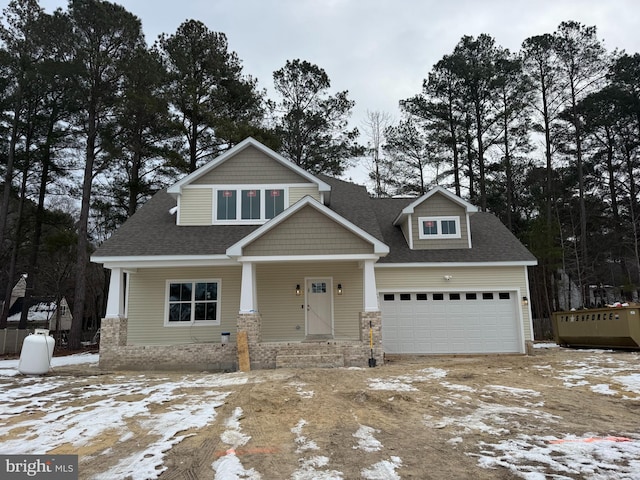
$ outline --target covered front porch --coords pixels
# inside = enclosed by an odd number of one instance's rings
[[[104,368],[191,370],[233,370],[238,369],[237,332],[247,332],[251,368],[366,366],[372,353],[378,363],[382,363],[381,320],[377,299],[374,264],[376,259],[369,258],[362,260],[332,258],[328,259],[281,261],[243,261],[233,267],[213,265],[188,271],[180,270],[181,274],[191,278],[217,277],[221,279],[220,301],[223,305],[220,325],[202,330],[188,343],[177,335],[184,330],[163,326],[159,307],[156,314],[149,313],[149,306],[143,309],[146,315],[157,320],[144,323],[172,335],[173,341],[164,336],[163,344],[157,344],[137,326],[142,321],[136,314],[141,308],[129,308],[129,304],[141,298],[149,299],[153,292],[160,292],[171,278],[178,278],[178,271],[165,268],[112,268],[107,314],[102,324],[100,365]],[[221,331],[231,333],[229,343],[222,343]],[[154,278],[155,288],[149,280]]]
[[[240,307],[236,331],[247,331],[252,367],[261,368],[300,366],[364,366],[372,352],[381,362],[381,319],[376,292],[374,260],[369,259],[362,261],[328,261],[250,262],[243,262]]]

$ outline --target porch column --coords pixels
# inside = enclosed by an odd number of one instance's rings
[[[239,314],[253,313],[258,311],[257,300],[256,275],[256,267],[254,263],[250,262],[244,262],[242,265],[242,277],[241,284],[240,307]]]
[[[110,280],[105,318],[112,318],[121,319],[125,318],[125,314],[124,307],[125,303],[124,294],[124,286],[123,277],[124,273],[122,268],[112,268],[111,271]]]
[[[363,284],[364,296],[363,300],[364,312],[373,312],[379,310],[377,294],[377,290],[374,266],[374,260],[365,260],[363,267]]]

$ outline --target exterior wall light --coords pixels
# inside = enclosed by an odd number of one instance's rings
[[[526,306],[529,304],[529,301],[527,297],[525,296],[526,297],[522,297],[522,303],[525,307]]]
[[[343,294],[343,290],[342,285],[340,282],[337,287],[337,295],[341,295]]]
[[[296,285],[295,294],[296,296],[300,296],[301,294],[300,284],[298,284]]]
[[[444,275],[444,280],[449,281],[454,277],[451,275]]]

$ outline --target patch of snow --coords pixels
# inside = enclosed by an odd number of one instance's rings
[[[457,428],[457,432],[464,434],[469,434],[474,432],[483,432],[492,435],[502,435],[509,434],[511,428],[517,428],[521,419],[551,422],[555,422],[555,417],[547,413],[529,408],[517,407],[479,402],[478,408],[474,411],[468,414],[457,417],[444,417],[436,419],[429,415],[423,416],[423,422],[427,427],[438,429],[453,426]]]
[[[298,446],[296,452],[299,453],[308,450],[318,450],[319,448],[315,442],[307,439],[307,437],[302,435],[302,428],[308,424],[305,420],[301,419],[296,426],[291,429],[291,432],[296,435],[295,441]]]
[[[475,388],[464,385],[457,384],[453,384],[449,382],[440,382],[441,385],[446,388],[450,390],[457,391],[471,392],[475,392],[476,390]]]
[[[366,469],[361,469],[361,477],[369,480],[400,480],[401,478],[395,470],[403,465],[400,458],[393,455],[389,461],[385,460],[379,462]]]
[[[310,390],[303,390],[303,387],[307,385],[306,384],[302,382],[290,382],[289,385],[295,387],[296,389],[296,393],[301,397],[305,399],[309,399],[314,397],[314,391]]]
[[[251,437],[242,433],[241,428],[240,421],[243,417],[243,411],[241,407],[236,407],[231,416],[225,422],[226,430],[222,433],[220,437],[222,441],[231,447],[228,451],[211,465],[215,473],[215,480],[248,479],[257,480],[261,479],[261,475],[252,468],[248,470],[245,469],[236,454],[236,448],[247,444]]]
[[[443,378],[447,376],[447,371],[442,369],[436,368],[428,368],[421,370],[418,372],[426,374],[426,378],[431,379],[436,379]]]
[[[567,436],[566,441],[557,443],[557,438],[520,435],[511,439],[492,444],[481,442],[482,454],[468,454],[478,457],[478,466],[492,469],[500,467],[506,468],[519,477],[527,479],[546,479],[553,471],[553,478],[631,479],[636,477],[640,467],[640,441],[636,439],[631,441],[611,441],[605,437],[595,441],[584,441],[572,436]]]
[[[251,437],[242,433],[239,420],[243,418],[243,411],[241,407],[236,407],[232,415],[225,423],[227,429],[221,435],[220,440],[234,448],[244,445],[251,439]]]
[[[99,360],[99,354],[81,353],[83,354],[78,354],[55,357],[52,358],[50,366],[53,368],[64,366],[86,364],[97,364]],[[19,363],[19,359],[13,359],[11,360],[0,360],[0,376],[7,376],[12,377],[20,374],[18,370]]]
[[[436,380],[445,377],[447,374],[446,370],[435,368],[427,368],[417,372],[417,374],[403,375],[386,379],[376,378],[369,379],[369,388],[373,390],[389,390],[403,392],[418,391],[418,389],[411,384],[418,382],[426,382],[432,380]]]
[[[590,388],[593,392],[598,393],[605,395],[615,395],[618,393],[614,390],[611,390],[610,386],[607,384],[599,384],[595,385],[592,385]]]
[[[327,466],[329,462],[329,458],[324,456],[314,456],[307,459],[301,459],[301,467],[292,474],[292,480],[339,480],[343,479],[343,473],[335,470],[318,470]]]
[[[210,465],[215,472],[214,480],[233,480],[238,479],[261,480],[261,475],[252,468],[248,470],[245,469],[239,459],[235,454],[229,454],[222,456]]]
[[[612,379],[618,383],[622,384],[626,390],[630,391],[634,393],[640,394],[640,374],[636,373],[637,374],[633,374],[624,376],[614,376]]]
[[[499,385],[488,385],[481,391],[486,392],[492,392],[496,393],[500,395],[507,396],[507,395],[522,398],[538,397],[541,395],[540,392],[534,390],[518,388]]]
[[[403,392],[418,391],[418,389],[410,384],[397,379],[383,380],[378,378],[376,379],[369,379],[369,388],[372,390],[387,390],[399,392]]]
[[[186,376],[176,381],[153,377],[153,383],[144,375],[131,378],[119,376],[114,384],[101,384],[101,377],[87,377],[87,381],[69,385],[68,379],[54,376],[32,377],[16,377],[9,383],[0,384],[0,402],[3,406],[0,416],[0,436],[10,440],[3,440],[3,451],[7,454],[41,454],[66,444],[78,448],[92,445],[106,434],[115,433],[121,442],[136,436],[139,447],[98,478],[155,479],[166,469],[163,465],[164,453],[183,440],[188,430],[201,428],[216,419],[216,408],[224,404],[228,392],[216,391],[217,387],[234,383],[245,383],[247,378],[213,375]],[[98,356],[85,354],[59,358],[66,364],[76,364],[95,361]],[[8,416],[26,412],[31,414],[22,421],[9,424],[3,422]],[[106,455],[112,448],[97,451],[95,455]],[[139,429],[148,431],[149,437],[140,436]]]
[[[374,433],[378,433],[381,431],[374,428],[368,426],[360,425],[360,426],[357,432],[352,435],[358,439],[358,446],[354,446],[353,449],[358,449],[362,450],[366,452],[373,452],[381,450],[383,446],[381,442],[380,442],[374,437]]]
[[[546,348],[558,348],[559,346],[555,343],[534,343],[533,346],[533,348],[539,349]]]

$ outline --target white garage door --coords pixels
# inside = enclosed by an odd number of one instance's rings
[[[394,293],[384,293],[379,297],[382,310],[382,332],[383,348],[386,353],[403,354],[509,353],[521,352],[520,333],[515,292],[497,292]]]

